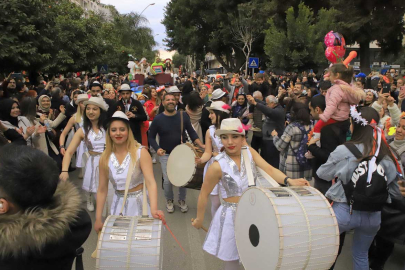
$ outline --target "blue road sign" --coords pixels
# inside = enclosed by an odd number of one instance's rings
[[[249,63],[248,61],[249,67],[250,68],[258,68],[259,66],[259,58],[253,57],[249,57]]]
[[[108,72],[108,65],[104,64],[105,65],[98,65],[97,68],[98,72],[103,74],[107,74]]]

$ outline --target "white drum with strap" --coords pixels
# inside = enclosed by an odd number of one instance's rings
[[[96,269],[127,269],[158,270],[162,269],[162,262],[163,254],[161,242],[162,221],[157,219],[150,218],[147,213],[147,202],[146,187],[145,182],[143,188],[143,204],[142,217],[136,216],[122,216],[128,193],[129,184],[135,164],[131,163],[131,167],[129,168],[127,178],[123,204],[119,215],[110,215],[105,221],[102,230],[99,234],[99,238],[96,251]]]
[[[239,201],[235,217],[235,237],[240,258],[246,270],[299,269],[329,269],[335,261],[339,246],[339,229],[333,210],[326,198],[317,190],[311,187],[280,187],[276,181],[259,168],[257,168],[259,175],[267,180],[272,187],[264,185],[255,188],[253,176],[248,174],[250,188],[244,192]],[[248,154],[243,150],[243,155]],[[246,167],[251,173],[251,168]]]

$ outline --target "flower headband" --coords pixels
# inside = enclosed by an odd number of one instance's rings
[[[365,126],[369,124],[367,120],[361,116],[361,112],[357,111],[357,110],[355,105],[351,105],[350,108],[350,114],[354,121],[358,124]],[[375,121],[372,121],[371,125],[377,124],[375,122]]]
[[[163,90],[165,90],[165,86],[161,86],[156,89],[156,90],[158,93],[162,91]]]
[[[365,93],[372,92],[376,98],[378,98],[378,94],[375,90],[371,89],[366,89],[363,91],[367,92]]]

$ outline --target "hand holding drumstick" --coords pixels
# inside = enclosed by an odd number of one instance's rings
[[[197,217],[196,219],[191,219],[192,223],[192,227],[193,226],[198,229],[202,228],[205,232],[208,232],[208,229],[203,226],[202,227],[202,222],[199,221]]]

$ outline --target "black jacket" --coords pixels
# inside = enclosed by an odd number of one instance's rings
[[[274,108],[271,108],[261,103],[257,103],[256,108],[263,113],[266,117],[266,118],[263,124],[262,129],[263,140],[273,140],[273,138],[271,134],[273,130],[276,130],[278,134],[282,134],[284,133],[285,123],[285,112],[284,108],[280,105],[278,105]]]
[[[129,111],[135,114],[135,118],[129,118],[130,122],[130,126],[132,131],[135,138],[138,142],[142,142],[142,137],[140,124],[148,119],[145,111],[141,103],[135,99],[131,98],[131,102],[130,106]],[[121,99],[115,104],[114,109],[115,107],[114,112],[117,111],[121,111],[125,113],[126,112],[125,107]]]
[[[5,270],[15,270],[19,269],[30,270],[71,270],[73,262],[76,256],[76,250],[81,247],[86,240],[92,228],[92,225],[90,217],[85,210],[81,208],[83,203],[79,192],[73,184],[68,182],[60,182],[54,196],[53,202],[46,207],[39,207],[32,211],[28,211],[11,215],[1,215],[0,220],[0,269]]]
[[[200,125],[202,130],[204,145],[205,143],[205,137],[206,133],[209,128],[210,125],[212,125],[211,119],[209,117],[210,112],[206,109],[206,107],[210,107],[212,103],[212,101],[208,101],[203,107],[202,109],[202,113],[200,121]]]
[[[319,178],[316,172],[321,165],[325,163],[332,152],[340,145],[346,142],[346,134],[350,127],[350,120],[345,121],[339,122],[325,126],[321,129],[321,137],[320,139],[321,147],[319,147],[315,144],[309,145],[308,149],[312,154],[315,158],[312,161],[313,176],[315,179],[315,181],[327,181],[327,185],[323,188],[327,190],[320,190],[324,195],[331,184],[331,179],[324,179]]]

